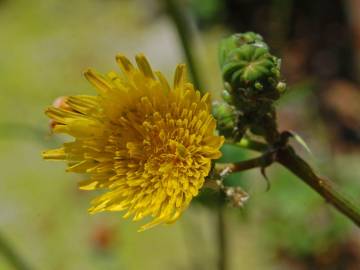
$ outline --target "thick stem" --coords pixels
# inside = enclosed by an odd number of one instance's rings
[[[1,254],[9,263],[11,265],[17,270],[28,270],[30,269],[27,265],[14,249],[5,238],[1,233],[0,235],[0,252]]]
[[[198,71],[199,70],[193,52],[191,48],[191,41],[192,33],[191,28],[188,22],[188,15],[184,9],[184,6],[179,4],[178,0],[163,0],[167,9],[168,13],[175,25],[177,30],[182,47],[186,58],[190,73],[194,83],[196,89],[203,93],[204,89],[202,84],[200,78]]]
[[[335,183],[323,178],[321,178],[315,174],[311,167],[300,157],[299,157],[291,147],[287,147],[283,149],[280,149],[277,153],[277,161],[297,176],[316,191],[323,197],[325,198],[327,202],[331,204],[360,227],[360,209],[359,205],[355,203],[347,196],[340,191],[340,188],[335,185]]]
[[[218,234],[218,246],[217,244],[218,250],[218,270],[226,270],[228,269],[227,264],[227,246],[225,218],[224,207],[220,204],[217,210],[217,220],[218,226],[217,224]]]

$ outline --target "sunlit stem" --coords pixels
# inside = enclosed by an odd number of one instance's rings
[[[4,236],[0,232],[0,256],[3,256],[13,268],[13,269],[20,270],[30,270],[30,268],[25,262],[19,255],[11,244],[6,240]]]

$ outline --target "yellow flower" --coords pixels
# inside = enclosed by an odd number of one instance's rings
[[[66,133],[74,137],[76,141],[64,143],[63,147],[43,152],[44,159],[64,160],[68,162],[67,172],[88,173],[89,179],[80,183],[80,188],[86,190],[105,189],[106,193],[94,199],[89,212],[94,213],[104,211],[126,211],[124,217],[133,216],[134,222],[150,215],[152,220],[139,230],[145,230],[158,224],[174,222],[188,206],[193,197],[197,195],[211,169],[211,160],[221,157],[219,149],[225,139],[214,134],[216,123],[210,112],[209,94],[201,95],[186,78],[185,65],[178,65],[174,77],[174,84],[171,88],[161,72],[154,72],[143,55],[136,55],[137,69],[125,56],[119,55],[115,58],[122,71],[122,76],[112,72],[103,77],[91,70],[85,71],[85,76],[98,92],[98,96],[71,96],[63,99],[65,106],[53,106],[47,109],[46,113],[53,121],[53,132],[58,133]]]

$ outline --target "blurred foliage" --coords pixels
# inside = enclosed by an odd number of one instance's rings
[[[81,71],[92,65],[103,72],[116,68],[114,56],[121,51],[130,56],[138,52],[145,52],[155,66],[170,78],[172,67],[183,59],[174,30],[166,16],[159,16],[156,1],[121,1],[79,0],[67,3],[54,0],[4,1],[0,2],[0,130],[0,229],[33,269],[47,270],[98,269],[215,269],[216,259],[213,213],[198,204],[193,204],[178,223],[138,234],[135,225],[121,218],[121,214],[111,213],[89,216],[86,211],[92,196],[76,190],[76,182],[83,177],[64,173],[64,165],[46,163],[40,159],[40,152],[46,148],[55,146],[62,137],[50,138],[43,110],[59,95],[95,92],[81,76]],[[305,139],[317,158],[313,162],[326,174],[340,180],[342,185],[358,196],[360,189],[357,179],[360,175],[358,164],[360,160],[358,153],[338,152],[333,148],[339,141],[329,141],[331,133],[324,123],[317,100],[325,80],[339,76],[349,79],[353,77],[352,53],[345,13],[339,1],[287,1],[289,22],[284,29],[281,24],[268,23],[282,20],[272,5],[273,1],[193,0],[190,6],[202,28],[199,55],[200,63],[214,97],[218,97],[221,87],[216,51],[220,37],[225,36],[233,29],[244,31],[253,30],[272,38],[270,44],[281,51],[287,82],[293,86],[280,102],[279,121],[282,129],[293,129]],[[265,193],[266,184],[257,170],[239,174],[231,174],[226,180],[227,185],[240,185],[252,196],[243,211],[228,209],[228,231],[232,269],[278,269],[287,256],[303,262],[320,253],[336,260],[334,248],[346,250],[343,245],[360,238],[352,225],[322,200],[319,196],[290,174],[279,168],[270,168],[271,190]],[[221,163],[247,159],[254,154],[225,144]],[[216,201],[209,190],[200,200],[207,204]],[[10,270],[6,260],[0,255],[0,269]],[[312,264],[317,270],[316,263],[314,258]],[[358,242],[354,250],[360,250]],[[290,265],[283,269],[293,269]]]
[[[223,1],[215,0],[190,0],[190,6],[196,19],[197,20],[200,27],[204,27],[205,28],[215,23],[216,22],[220,22],[220,20],[223,14],[224,10],[224,3]]]
[[[261,206],[261,212],[264,213],[263,221],[264,237],[267,240],[271,250],[275,250],[284,251],[293,256],[304,257],[318,252],[322,252],[331,246],[346,239],[346,230],[351,227],[351,223],[345,219],[333,209],[324,208],[324,200],[314,192],[301,183],[294,177],[282,170],[272,177],[273,183],[270,194],[271,198]]]

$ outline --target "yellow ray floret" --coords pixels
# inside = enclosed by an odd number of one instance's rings
[[[104,77],[91,70],[85,71],[85,76],[98,92],[98,96],[74,96],[64,99],[64,106],[53,106],[47,109],[46,113],[53,121],[52,127],[55,133],[67,133],[76,139],[72,142],[66,143],[60,148],[47,151],[42,154],[45,159],[64,160],[68,162],[68,171],[88,174],[89,179],[80,183],[80,188],[86,190],[105,189],[105,193],[93,200],[90,213],[105,211],[125,211],[124,217],[132,216],[135,221],[149,216],[153,219],[139,230],[144,230],[159,224],[174,222],[188,206],[193,197],[197,195],[211,169],[211,160],[221,157],[219,149],[223,143],[223,137],[215,135],[216,122],[210,112],[209,94],[201,96],[187,80],[185,66],[177,65],[172,88],[161,73],[153,71],[146,58],[141,54],[136,56],[137,68],[125,56],[117,55],[116,60],[122,71],[121,76],[112,71]]]

